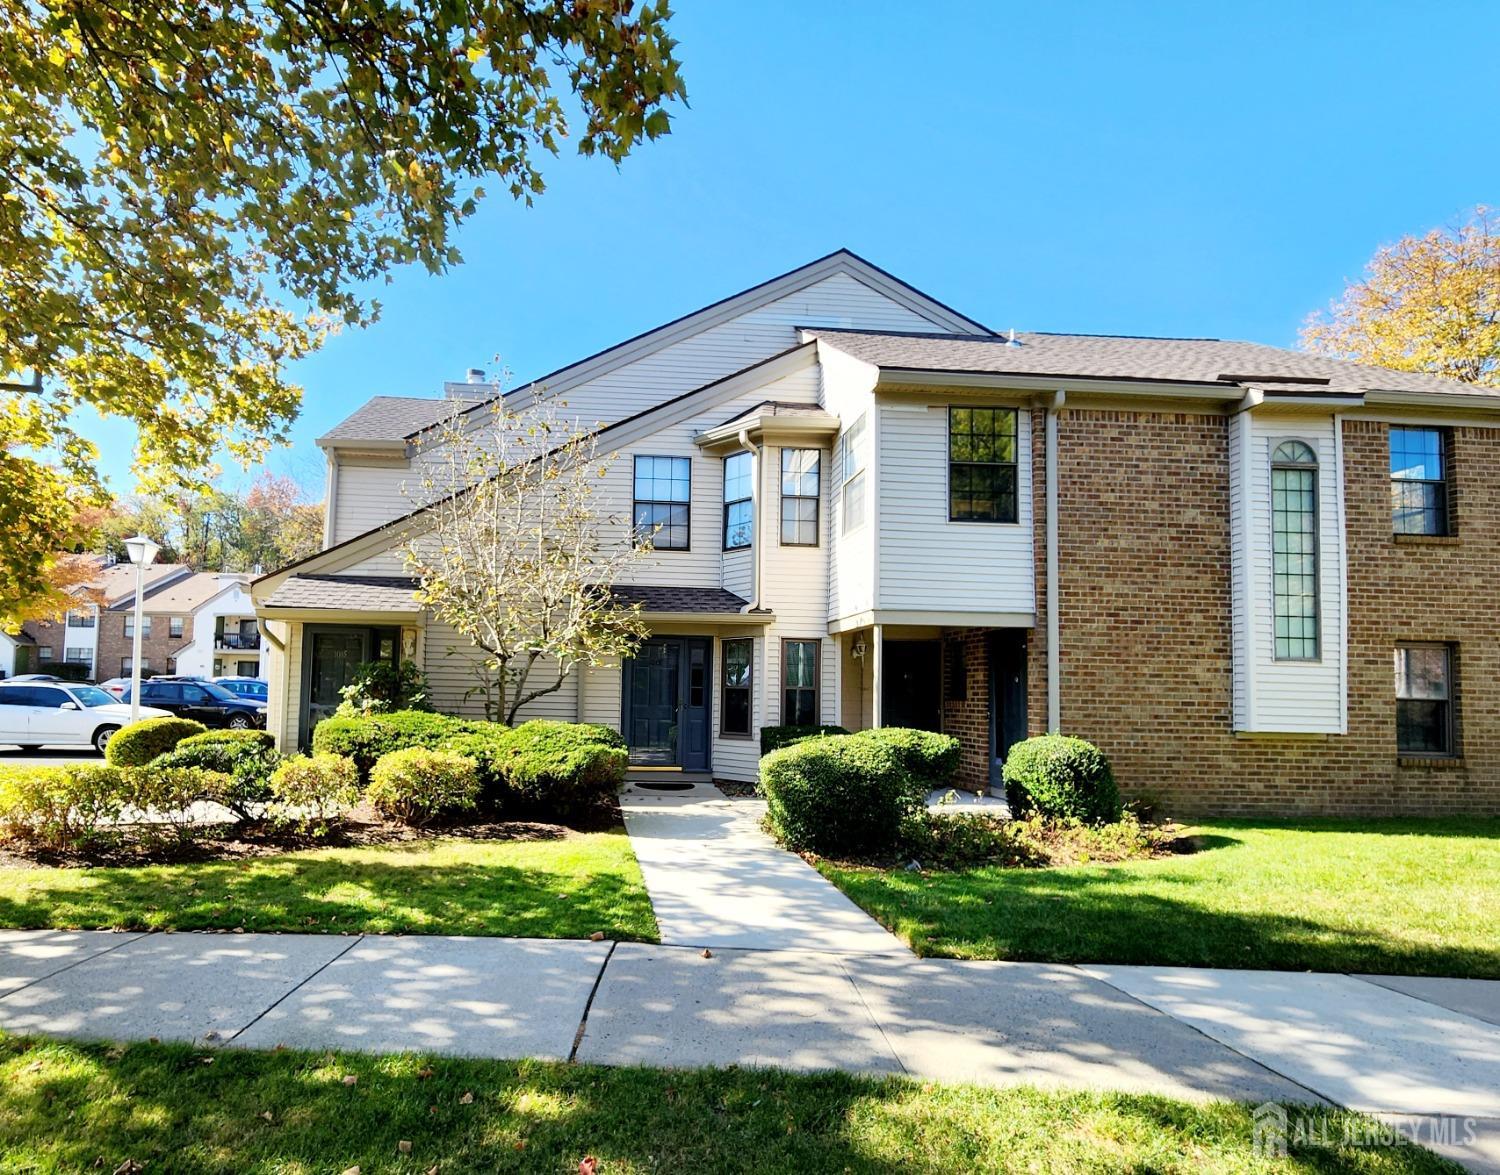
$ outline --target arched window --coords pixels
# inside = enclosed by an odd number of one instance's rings
[[[1271,456],[1274,657],[1278,660],[1315,660],[1319,658],[1318,581],[1318,522],[1317,505],[1318,473],[1317,454],[1311,446],[1301,440],[1287,440],[1276,445]]]

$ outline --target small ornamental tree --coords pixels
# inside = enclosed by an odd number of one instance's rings
[[[621,604],[611,590],[628,568],[651,551],[650,535],[634,540],[628,519],[609,513],[599,495],[616,455],[600,453],[595,435],[561,413],[561,403],[543,397],[518,413],[499,399],[475,423],[457,414],[425,445],[424,475],[413,496],[424,506],[403,542],[406,564],[421,584],[415,595],[439,621],[452,627],[477,649],[475,693],[483,697],[486,717],[513,725],[522,706],[560,689],[577,668],[631,655],[648,633],[638,605]]]

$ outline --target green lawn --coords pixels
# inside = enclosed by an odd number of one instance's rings
[[[977,868],[924,874],[820,863],[821,872],[924,956],[1500,977],[1500,819],[1288,823],[1221,821],[1191,827],[1205,847],[1193,854],[1118,864],[1038,869]]]
[[[658,932],[637,863],[623,830],[537,840],[438,839],[374,847],[315,849],[234,861],[129,867],[0,869],[0,927],[27,927],[281,930],[318,933],[381,932],[582,938],[601,930],[608,938],[655,941]]]
[[[833,1074],[806,1076],[730,1069],[677,1072],[564,1065],[220,1049],[214,1053],[150,1044],[119,1048],[0,1039],[0,1170],[11,1172],[140,1171],[335,1173],[357,1166],[362,1172],[577,1171],[584,1156],[595,1156],[601,1175],[629,1172],[809,1172],[1128,1171],[1185,1172],[1276,1171],[1445,1172],[1457,1170],[1429,1153],[1405,1145],[1294,1151],[1286,1160],[1260,1160],[1252,1154],[1250,1110],[1237,1104],[1190,1105],[1152,1097],[950,1087]],[[1308,1110],[1314,1137],[1336,1140],[1364,1134],[1371,1124],[1345,1112]]]

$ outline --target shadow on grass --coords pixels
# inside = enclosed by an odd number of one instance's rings
[[[1245,1169],[1254,1167],[1250,1111],[1232,1103],[1193,1105],[1154,1097],[937,1086],[836,1074],[793,1075],[774,1071],[606,1069],[574,1065],[220,1050],[206,1066],[203,1053],[180,1047],[41,1044],[13,1038],[0,1043],[0,1147],[17,1169],[243,1171],[248,1170],[437,1169],[444,1172],[574,1170],[585,1155],[598,1156],[600,1170],[938,1172],[969,1170],[1108,1170]],[[1293,1151],[1278,1171],[1434,1172],[1451,1169],[1426,1152],[1400,1147]],[[1304,1107],[1296,1111],[1326,1123],[1319,1135],[1341,1139],[1353,1115]]]
[[[584,850],[573,860],[552,859],[533,864],[435,859],[429,845],[402,845],[362,853],[359,860],[311,854],[197,865],[23,872],[9,894],[0,894],[0,925],[19,928],[45,927],[150,929],[459,934],[583,938],[598,930],[615,939],[655,940],[655,929],[646,892],[627,872],[628,855],[599,857]]]

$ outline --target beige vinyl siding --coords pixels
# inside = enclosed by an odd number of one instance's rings
[[[267,728],[278,741],[278,749],[287,754],[297,750],[301,702],[303,626],[300,622],[269,621],[270,629],[284,641],[285,653],[279,652],[274,644],[267,641],[265,651],[265,671],[269,682]]]
[[[874,367],[834,351],[824,349],[820,351],[821,401],[826,411],[840,419],[842,429],[839,440],[832,445],[826,479],[828,508],[828,619],[837,619],[873,608],[875,576],[874,469],[875,458],[873,434],[875,415],[874,381],[878,373]],[[865,480],[866,521],[862,526],[846,531],[842,523],[843,504],[842,463],[845,435],[860,417],[864,416],[867,465]]]
[[[1252,678],[1247,683],[1249,699],[1247,732],[1345,734],[1344,675],[1344,551],[1339,458],[1334,417],[1330,414],[1269,416],[1256,412],[1251,419],[1244,483],[1248,499],[1248,579],[1245,665]],[[1318,561],[1319,657],[1317,661],[1275,660],[1272,567],[1270,460],[1274,446],[1290,438],[1308,443],[1318,455]]]
[[[355,459],[339,459],[331,545],[351,539],[410,511],[411,506],[402,487],[412,476],[406,463],[362,463]]]
[[[1031,483],[1030,412],[1018,407],[1017,523],[950,522],[948,488],[948,400],[927,399],[917,402],[880,399],[879,453],[874,466],[880,481],[878,543],[878,609],[941,609],[970,612],[1029,613],[1035,610]],[[955,403],[965,406],[1016,406],[968,397]],[[941,575],[940,588],[934,581],[935,572]]]
[[[478,695],[464,696],[480,682],[477,668],[482,656],[454,628],[428,617],[423,652],[423,667],[429,681],[433,707],[440,712],[476,718],[484,718],[483,698]],[[576,673],[569,675],[560,689],[524,706],[517,720],[550,719],[573,722],[578,720]],[[555,662],[544,658],[533,669],[527,685],[533,688],[550,683],[556,676]]]

